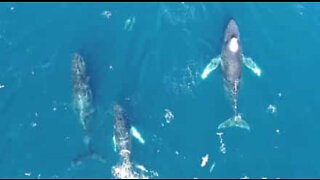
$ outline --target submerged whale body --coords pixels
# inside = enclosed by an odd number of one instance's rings
[[[92,91],[90,87],[89,81],[89,77],[86,70],[86,64],[83,57],[77,53],[73,55],[72,64],[72,74],[73,96],[73,102],[74,108],[77,113],[81,126],[84,132],[84,138],[83,140],[88,152],[78,155],[73,161],[72,165],[81,164],[84,159],[88,157],[95,159],[101,162],[106,163],[105,158],[98,154],[93,151],[91,143],[91,131],[90,127],[92,122],[92,116],[94,112],[92,105]]]
[[[78,114],[79,115],[79,119],[83,129],[86,133],[89,131],[89,127],[91,116],[94,111],[92,107],[92,92],[89,85],[89,78],[87,75],[86,69],[86,65],[84,60],[83,57],[76,53],[73,58],[72,61],[72,77],[73,91],[74,103],[74,107]]]

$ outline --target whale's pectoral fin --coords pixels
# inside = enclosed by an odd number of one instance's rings
[[[221,62],[221,56],[219,56],[214,58],[210,61],[210,62],[205,68],[201,76],[202,79],[206,79],[209,74],[218,67]]]
[[[221,123],[218,127],[218,129],[222,129],[232,127],[236,127],[248,130],[249,131],[250,131],[250,127],[248,123],[244,120],[242,118],[240,115],[237,115]]]
[[[257,76],[261,76],[261,70],[258,66],[253,60],[252,58],[243,56],[242,58],[243,62],[244,65],[251,70],[253,70],[251,71],[257,75]]]
[[[130,134],[135,138],[142,144],[145,144],[145,141],[140,132],[133,126],[130,128]]]
[[[117,150],[117,144],[116,139],[114,134],[112,139],[113,143],[113,147],[115,153]]]

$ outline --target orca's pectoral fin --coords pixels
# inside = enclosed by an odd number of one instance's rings
[[[260,68],[258,66],[253,60],[251,57],[245,57],[243,54],[242,61],[243,59],[243,64],[248,68],[255,74],[260,77],[262,72]]]
[[[217,56],[219,57],[216,57],[212,59],[211,60],[209,64],[208,63],[204,70],[202,74],[201,73],[201,78],[204,79],[206,79],[208,75],[218,67],[221,62],[221,56]]]

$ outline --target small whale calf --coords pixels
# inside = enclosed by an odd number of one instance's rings
[[[112,172],[115,177],[120,178],[147,178],[146,174],[144,174],[148,172],[142,165],[133,165],[131,158],[132,149],[131,135],[136,138],[142,144],[146,143],[145,142],[141,135],[134,126],[131,126],[127,117],[126,116],[126,112],[120,104],[115,104],[113,108],[114,119],[114,134],[113,136],[114,150],[119,153],[120,159],[120,163],[112,168]]]

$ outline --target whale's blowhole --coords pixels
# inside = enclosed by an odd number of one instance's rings
[[[237,52],[239,50],[239,46],[238,39],[234,37],[232,37],[229,44],[229,50],[233,52]]]

